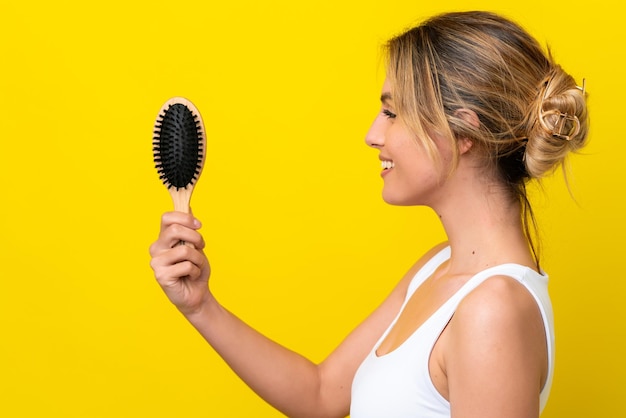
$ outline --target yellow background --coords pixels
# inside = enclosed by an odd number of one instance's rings
[[[381,200],[378,155],[364,145],[363,138],[376,112],[383,74],[378,46],[391,35],[434,13],[463,9],[487,9],[504,13],[521,23],[543,43],[550,43],[559,62],[579,80],[586,76],[593,125],[588,149],[571,160],[573,201],[558,174],[533,195],[543,231],[544,268],[550,273],[558,340],[556,379],[544,418],[621,417],[626,384],[623,257],[625,229],[623,108],[625,13],[598,2],[494,1],[324,1],[244,2],[161,1],[137,2],[116,0],[104,2],[41,1],[1,2],[0,13],[0,179],[3,187],[0,224],[0,417],[279,417],[239,381],[169,303],[152,278],[147,248],[157,235],[160,213],[171,208],[171,202],[152,165],[151,130],[159,106],[172,95],[186,96],[198,106],[204,117],[209,142],[206,166],[191,203],[203,226],[213,267],[213,289],[223,303],[261,331],[318,362],[381,300],[408,266],[444,234],[428,209],[387,207]]]

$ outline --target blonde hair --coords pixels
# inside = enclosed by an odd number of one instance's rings
[[[472,141],[472,149],[484,158],[485,166],[493,171],[521,205],[524,230],[537,263],[538,256],[529,225],[535,219],[526,194],[526,183],[531,179],[538,179],[551,172],[564,161],[567,154],[584,146],[588,131],[588,116],[584,91],[576,85],[575,80],[553,61],[551,54],[544,52],[538,42],[516,23],[490,12],[457,12],[436,16],[392,39],[386,44],[387,72],[396,111],[426,148],[433,159],[438,160],[437,148],[429,133],[438,133],[453,142],[454,162],[458,161],[457,138],[466,138]],[[478,116],[478,123],[463,116],[468,110]]]

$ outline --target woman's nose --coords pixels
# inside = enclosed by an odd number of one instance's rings
[[[381,148],[384,144],[384,133],[381,125],[381,118],[377,117],[373,122],[370,128],[365,137],[365,141],[368,146],[375,148]]]

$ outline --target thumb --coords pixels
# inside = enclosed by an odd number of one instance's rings
[[[189,208],[189,212],[193,217],[193,221],[195,229],[200,229],[202,226],[202,224],[200,220],[196,218],[191,207]]]

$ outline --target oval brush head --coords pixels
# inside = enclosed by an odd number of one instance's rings
[[[189,205],[193,188],[199,177],[203,168],[206,143],[206,137],[203,123],[199,111],[188,99],[176,97],[167,101],[160,110],[154,127],[153,146],[154,163],[161,180],[169,190],[173,200],[175,210],[190,213]]]

